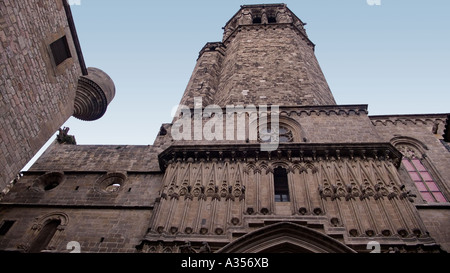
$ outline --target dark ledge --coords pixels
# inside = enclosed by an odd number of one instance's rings
[[[431,209],[443,209],[447,210],[450,209],[450,203],[446,202],[448,203],[441,203],[423,204],[415,204],[415,205],[418,210]]]
[[[221,160],[225,159],[236,160],[245,160],[249,159],[262,160],[294,159],[302,161],[310,161],[346,158],[370,158],[386,160],[392,160],[393,164],[398,168],[400,165],[402,155],[391,143],[335,143],[331,144],[321,143],[280,143],[277,149],[271,152],[265,151],[261,151],[261,144],[233,144],[216,146],[212,145],[173,145],[161,153],[158,157],[161,170],[164,171],[170,162],[181,160],[193,160],[194,162],[198,160],[204,160],[208,161],[214,159]]]

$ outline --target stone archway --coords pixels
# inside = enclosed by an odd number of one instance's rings
[[[69,218],[67,214],[63,212],[52,212],[37,218],[31,228],[27,234],[24,238],[24,243],[19,245],[18,248],[26,252],[56,251],[63,238],[63,232],[67,225],[69,220]]]
[[[247,234],[234,241],[220,249],[217,253],[355,253],[357,252],[340,242],[322,233],[300,225],[288,222],[283,222],[267,226]]]

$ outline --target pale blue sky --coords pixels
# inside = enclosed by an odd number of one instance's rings
[[[116,95],[106,114],[99,121],[85,122],[72,118],[65,124],[75,136],[78,144],[152,144],[161,124],[171,122],[171,109],[178,104],[189,80],[199,52],[206,42],[221,41],[224,24],[245,4],[274,3],[274,1],[208,0],[151,1],[137,0],[80,0],[81,5],[72,5],[72,11],[86,64],[103,70],[111,76],[116,86]],[[381,0],[380,6],[369,6],[366,0],[285,0],[289,8],[307,24],[306,29],[310,39],[316,44],[316,55],[327,80],[338,104],[369,104],[369,115],[399,114],[450,113],[450,66],[450,0]]]

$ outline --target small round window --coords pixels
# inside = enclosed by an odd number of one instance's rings
[[[51,190],[55,188],[60,185],[63,181],[65,177],[63,173],[61,172],[51,172],[40,176],[34,181],[32,188],[35,191],[39,192],[43,192]]]
[[[118,191],[120,189],[121,185],[120,183],[111,183],[113,184],[108,185],[105,189],[106,192],[110,193]]]
[[[126,175],[122,173],[108,173],[108,174],[101,176],[96,182],[95,186],[94,186],[96,190],[102,193],[105,193],[110,194],[118,192],[123,186],[126,179]]]

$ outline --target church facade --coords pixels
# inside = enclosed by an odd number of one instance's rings
[[[225,24],[222,42],[207,43],[201,50],[195,67],[172,123],[162,125],[153,145],[78,145],[61,141],[67,132],[61,131],[60,136],[0,201],[0,250],[5,251],[36,252],[70,252],[75,244],[81,252],[201,253],[322,252],[343,253],[379,251],[384,252],[444,252],[450,250],[450,179],[449,114],[397,115],[369,116],[367,105],[337,105],[314,54],[314,44],[308,37],[302,21],[285,4],[245,5]]]

